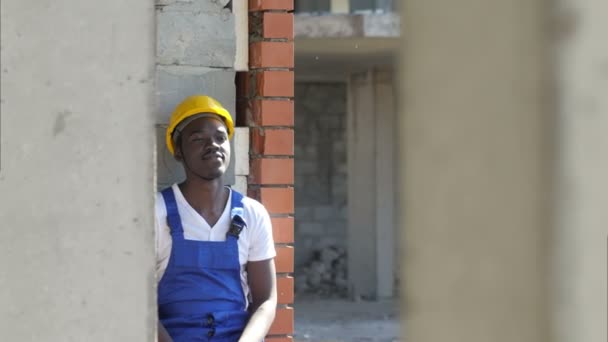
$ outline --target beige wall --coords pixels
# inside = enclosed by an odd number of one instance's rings
[[[605,42],[607,3],[603,1],[558,0],[554,9],[546,1],[518,1],[501,4],[466,1],[455,6],[450,2],[434,3],[413,0],[407,2],[403,9],[405,26],[402,80],[403,118],[402,122],[404,217],[404,301],[407,341],[606,341],[607,299],[606,249],[608,192],[606,147],[608,143],[608,72],[608,46]]]
[[[403,248],[405,340],[411,342],[461,341],[472,342],[540,342],[548,340],[548,312],[546,308],[549,222],[548,203],[550,166],[548,162],[548,142],[553,125],[546,96],[546,11],[541,0],[489,1],[442,1],[410,0],[403,3],[403,44],[401,93],[402,121],[400,125],[403,204],[402,208],[404,231]]]
[[[130,1],[127,7],[122,0],[98,2],[74,0],[36,1],[6,0],[1,2],[1,67],[2,71],[0,205],[0,332],[4,341],[153,341],[155,321],[153,198],[154,184],[154,147],[152,115],[155,109],[153,95],[155,50],[154,3],[146,0]]]

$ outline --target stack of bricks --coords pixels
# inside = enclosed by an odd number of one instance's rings
[[[248,195],[259,200],[268,210],[272,219],[273,231],[277,251],[276,264],[278,283],[278,307],[276,317],[266,341],[277,342],[291,341],[294,330],[294,312],[292,307],[294,298],[294,281],[293,277],[294,265],[294,149],[294,49],[293,0],[249,0],[249,71],[238,76],[238,105],[246,114],[246,125],[250,127],[251,146],[250,153],[250,173],[248,187]]]

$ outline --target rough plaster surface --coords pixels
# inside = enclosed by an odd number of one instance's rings
[[[607,303],[607,269],[606,265],[608,226],[608,212],[605,207],[608,202],[608,160],[606,153],[608,142],[608,45],[606,41],[608,3],[604,1],[580,1],[564,0],[559,2],[557,22],[561,34],[558,43],[558,108],[560,121],[557,135],[559,154],[557,165],[558,198],[555,218],[556,226],[555,242],[554,281],[556,288],[554,299],[555,325],[556,342],[583,341],[606,341]]]
[[[158,33],[157,38],[157,62],[162,65],[181,65],[234,68],[236,51],[235,16],[229,8],[224,8],[227,1],[194,0],[192,1],[163,1],[157,12]]]
[[[155,328],[154,251],[153,207],[154,174],[152,113],[153,109],[155,19],[153,3],[142,0],[131,1],[126,12],[123,1],[109,0],[102,4],[72,0],[27,2],[8,0],[1,3],[1,67],[2,71],[0,205],[0,289],[0,330],[5,341],[153,341]]]
[[[336,245],[346,249],[346,221],[347,217],[346,206],[347,193],[346,146],[346,83],[297,83],[295,92],[296,118],[295,128],[297,133],[295,137],[295,201],[296,207],[295,224],[296,240],[298,244],[295,263],[299,266],[309,261],[313,251],[328,245]]]

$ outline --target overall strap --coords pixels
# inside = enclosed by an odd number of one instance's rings
[[[183,229],[174,193],[172,187],[164,189],[161,193],[165,203],[167,214],[167,222],[170,228],[172,237],[183,238]]]
[[[242,201],[244,197],[240,192],[231,189],[231,209],[230,213],[231,219],[231,225],[229,230],[227,234],[227,238],[233,238],[238,239],[241,232],[246,227],[246,223],[243,218],[244,214],[243,204]]]

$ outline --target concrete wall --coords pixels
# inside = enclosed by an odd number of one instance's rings
[[[555,123],[548,100],[550,57],[546,39],[549,11],[542,0],[519,0],[506,2],[410,0],[402,3],[403,22],[401,84],[399,98],[402,108],[400,128],[402,195],[404,261],[402,267],[404,279],[405,340],[420,342],[434,341],[501,342],[543,342],[549,340],[549,262],[551,186],[550,141]],[[603,341],[576,337],[569,341]]]
[[[313,251],[331,245],[346,249],[347,243],[347,175],[346,160],[346,83],[296,83],[295,94],[296,117],[295,124],[297,133],[295,137],[295,202],[296,208],[295,229],[297,245],[295,263],[299,266],[310,260]]]
[[[154,249],[153,201],[154,183],[153,95],[155,23],[153,2],[141,0],[130,1],[127,12],[123,0],[108,0],[103,3],[75,0],[37,1],[6,0],[1,2],[1,89],[0,249],[2,253],[0,260],[0,330],[4,341],[153,341],[155,332]]]
[[[608,49],[606,42],[608,2],[599,0],[593,1],[579,1],[565,0],[559,2],[556,19],[558,32],[557,50],[558,112],[559,121],[557,137],[558,156],[557,164],[557,199],[555,214],[556,229],[554,240],[554,277],[555,341],[607,341],[607,307],[606,240],[608,233],[608,212],[605,207],[608,200],[608,161],[606,151],[608,144]]]

